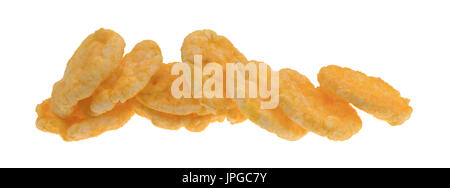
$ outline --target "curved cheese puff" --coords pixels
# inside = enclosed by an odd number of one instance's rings
[[[91,98],[89,98],[79,102],[75,107],[74,111],[71,115],[64,119],[62,119],[54,115],[50,110],[50,106],[51,98],[38,105],[37,109],[38,117],[36,123],[37,127],[41,130],[58,134],[66,141],[77,141],[97,136],[107,131],[117,129],[123,126],[134,114],[132,107],[127,103],[118,103],[114,109],[99,116],[93,117],[84,113],[84,108],[89,108]]]
[[[171,63],[167,64],[162,64],[160,68],[156,73],[151,79],[145,87],[136,97],[138,101],[147,107],[157,111],[175,115],[184,115],[195,114],[204,115],[212,113],[200,104],[200,99],[190,98],[182,98],[178,99],[173,97],[171,93],[171,88],[173,81],[180,76],[175,75],[171,75],[171,67],[177,63]]]
[[[226,63],[247,63],[246,57],[240,52],[233,45],[226,37],[218,35],[213,30],[199,30],[191,33],[185,37],[183,44],[181,48],[182,62],[194,64],[194,55],[202,55],[202,64],[205,65],[213,62],[222,65],[225,71]],[[233,124],[245,121],[246,117],[241,113],[239,111],[237,106],[232,99],[226,98],[213,98],[209,99],[205,97],[201,99],[201,103],[209,109],[215,111],[216,114],[221,115],[226,115],[229,122]],[[225,86],[225,72],[224,75],[224,88]],[[225,95],[225,89],[224,91],[224,97]]]
[[[126,124],[131,118],[134,114],[133,108],[127,103],[118,103],[113,109],[105,113],[98,116],[82,119],[66,120],[67,124],[60,130],[60,134],[62,138],[66,141],[75,141],[82,140],[88,138],[97,136],[107,131],[114,130],[120,128]],[[84,104],[79,104],[85,106],[79,108],[88,108],[90,103],[91,102]]]
[[[329,92],[351,103],[357,107],[369,113],[378,118],[386,121],[392,125],[400,125],[410,118],[410,116],[413,110],[409,105],[410,100],[406,98],[402,98],[399,92],[380,78],[370,77],[363,73],[346,68],[338,67],[340,66],[330,65],[321,69],[318,75],[318,80],[321,86]]]
[[[299,139],[306,135],[308,131],[302,127],[298,124],[288,118],[282,111],[278,106],[274,109],[262,109],[260,104],[264,101],[270,99],[253,98],[249,98],[249,85],[250,81],[248,75],[246,75],[246,88],[237,87],[236,90],[246,90],[246,98],[242,99],[235,98],[241,112],[247,116],[249,120],[266,130],[275,134],[279,137],[287,140],[294,141]],[[271,69],[267,64],[267,72],[266,83],[268,84],[268,88],[271,88]],[[259,67],[259,64],[263,64],[263,62],[253,61],[249,62],[256,64],[256,67]],[[260,75],[258,68],[258,74],[259,78],[265,78]],[[259,79],[257,79],[256,85],[259,87]],[[275,95],[270,97],[276,97]]]
[[[118,66],[123,54],[125,43],[120,35],[111,30],[100,29],[93,34],[89,35],[82,43],[68,62],[63,78],[54,84],[52,94],[52,99],[50,105],[51,111],[59,117],[64,118],[70,115],[73,111],[75,106],[79,101],[92,95],[97,88]]]
[[[202,60],[203,65],[213,62],[221,64],[224,68],[226,63],[246,63],[247,61],[246,57],[237,49],[233,45],[227,38],[218,34],[211,30],[198,30],[193,32],[186,36],[181,47],[182,61],[187,63],[188,62],[194,63],[194,55],[202,55]]]
[[[248,118],[251,121],[262,128],[277,135],[279,137],[290,141],[294,141],[299,139],[306,135],[308,131],[300,126],[300,125],[289,119],[278,107],[274,109],[261,109],[260,107],[261,99],[255,98],[253,99],[247,98],[243,99],[235,99],[242,113],[244,113]]]
[[[148,40],[144,40],[136,45],[131,52],[124,56],[120,65],[109,78],[102,83],[92,97],[92,103],[90,106],[90,110],[93,115],[99,115],[114,108],[115,104],[120,102],[124,103],[129,99],[135,96],[138,92],[142,90],[149,81],[152,76],[158,70],[162,63],[162,55],[159,46],[154,41]]]
[[[158,127],[171,130],[176,130],[182,127],[184,127],[188,130],[192,132],[200,132],[204,130],[210,123],[215,122],[221,122],[224,120],[224,116],[219,116],[211,114],[209,115],[198,115],[194,114],[186,115],[175,115],[156,111],[149,108],[140,103],[136,100],[131,100],[132,104],[136,113],[139,115],[152,121],[153,124]]]
[[[302,126],[306,129],[322,136],[325,136],[332,140],[340,141],[348,139],[361,130],[362,124],[361,120],[355,110],[346,102],[324,92],[319,88],[315,88],[313,84],[304,76],[294,70],[288,69],[282,69],[279,74],[281,82],[280,83],[280,107],[289,118]]]

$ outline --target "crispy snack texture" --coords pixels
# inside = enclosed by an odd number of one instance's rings
[[[92,95],[101,83],[111,75],[111,74],[119,65],[123,55],[125,43],[121,36],[113,31],[111,30],[101,29],[90,35],[83,41],[67,64],[66,70],[62,79],[54,84],[52,94],[52,99],[50,103],[50,110],[56,115],[61,118],[66,118],[72,113],[76,104],[81,100],[87,98]]]
[[[346,102],[330,95],[319,88],[315,88],[313,84],[304,76],[292,69],[281,69],[280,74],[280,102],[279,106],[290,119],[302,126],[306,129],[319,135],[327,137],[332,140],[340,141],[348,139],[357,133],[362,128],[362,123],[356,111]]]
[[[50,99],[48,99],[37,105],[36,110],[36,111],[38,115],[36,122],[36,127],[40,130],[46,132],[57,134],[59,134],[59,128],[65,126],[65,122],[50,111]]]
[[[136,100],[132,100],[132,104],[135,110],[138,115],[151,120],[154,125],[163,129],[176,130],[182,127],[184,127],[188,130],[192,132],[200,132],[206,129],[209,124],[215,122],[222,122],[225,118],[224,116],[214,115],[215,114],[203,115],[192,114],[186,115],[176,115],[157,111],[147,107]]]
[[[139,102],[147,107],[160,112],[176,115],[182,115],[197,114],[201,115],[212,114],[205,107],[200,104],[200,99],[192,98],[180,98],[178,99],[172,96],[171,91],[171,86],[174,81],[178,76],[170,73],[172,66],[177,63],[170,63],[168,64],[162,64],[160,68],[145,87],[136,97]]]
[[[294,141],[299,139],[306,135],[309,132],[297,123],[289,119],[282,111],[279,106],[274,109],[261,109],[261,102],[270,99],[268,98],[264,99],[259,96],[255,98],[251,98],[247,92],[245,98],[238,98],[234,99],[238,105],[241,112],[248,117],[248,119],[257,125],[266,130],[275,134],[279,137],[290,141]],[[261,74],[258,69],[258,74],[261,78],[265,76],[269,85],[268,87],[271,87],[270,83],[271,73],[271,69],[267,64],[267,71],[266,75],[259,75]],[[242,88],[238,87],[236,90],[248,90],[249,84],[253,82],[249,79],[249,75],[246,75],[246,88]],[[263,62],[253,61],[249,62],[257,65],[261,64],[265,64]],[[259,79],[255,84],[259,87]]]
[[[185,37],[181,50],[183,62],[194,62],[194,55],[202,55],[203,65],[213,62],[221,64],[225,67],[225,63],[246,63],[247,61],[246,57],[225,37],[218,34],[211,30],[198,30],[191,33]]]
[[[37,128],[43,131],[58,134],[66,141],[77,141],[97,136],[107,131],[114,130],[121,127],[134,115],[134,111],[129,103],[119,103],[114,109],[99,116],[91,116],[85,113],[84,108],[88,108],[90,103],[91,98],[88,98],[79,102],[75,107],[73,113],[69,116],[63,119],[58,117],[51,112],[49,106],[51,102],[51,99],[47,99],[42,103],[38,105],[36,109],[38,116],[36,123]]]
[[[260,109],[260,98],[246,98],[244,99],[235,99],[240,109],[248,118],[251,121],[262,128],[277,135],[279,137],[290,141],[294,141],[299,139],[306,135],[309,132],[298,124],[291,120],[283,113],[279,107],[274,109]]]
[[[121,128],[136,114],[150,120],[155,126],[170,130],[177,130],[183,127],[190,132],[203,132],[211,123],[227,121],[232,124],[240,123],[248,119],[255,124],[285,140],[296,141],[311,132],[335,141],[343,141],[349,139],[359,132],[362,127],[362,121],[351,104],[392,125],[400,125],[409,119],[413,110],[409,105],[410,99],[401,97],[399,92],[381,79],[368,76],[361,72],[333,65],[323,67],[318,74],[319,87],[315,87],[308,78],[294,70],[286,68],[276,72],[262,62],[248,60],[226,37],[219,35],[211,30],[197,30],[186,36],[181,47],[181,58],[183,62],[164,63],[161,50],[157,43],[151,40],[140,41],[127,55],[123,56],[125,43],[121,36],[112,30],[100,29],[91,34],[82,42],[68,62],[63,77],[53,85],[51,96],[35,107],[37,115],[36,126],[39,130],[60,135],[64,141],[77,141],[98,136],[105,132]],[[194,63],[201,55],[201,62]]]
[[[361,72],[352,70],[348,68],[344,68],[334,65],[329,65],[321,69],[318,75],[318,80],[322,88],[323,88],[328,92],[355,105],[358,108],[378,118],[387,122],[392,125],[400,125],[410,118],[412,112],[412,108],[409,104],[410,100],[406,98],[401,97],[400,93],[382,79],[368,76]]]
[[[124,57],[120,65],[110,77],[102,83],[93,96],[92,102],[90,106],[90,111],[95,115],[100,115],[114,108],[115,105],[120,102],[123,103],[138,94],[142,90],[162,64],[162,56],[160,48],[154,41],[148,40],[144,40],[136,45],[133,50]]]
[[[181,48],[182,62],[194,64],[194,55],[202,55],[202,65],[204,66],[209,63],[217,63],[226,68],[226,63],[241,63],[246,64],[248,60],[227,38],[218,34],[211,30],[197,30],[185,37]],[[218,115],[225,115],[230,123],[235,124],[246,120],[247,118],[240,112],[238,107],[232,99],[226,98],[202,98],[200,103]],[[224,82],[226,79],[224,73]],[[225,97],[225,90],[224,95]]]

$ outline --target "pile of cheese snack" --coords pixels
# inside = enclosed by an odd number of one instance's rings
[[[260,102],[267,99],[259,97],[253,98],[176,98],[171,95],[171,85],[178,76],[170,74],[172,67],[180,62],[164,63],[160,48],[155,41],[145,40],[135,45],[131,52],[124,55],[125,42],[121,36],[112,30],[99,29],[84,40],[68,62],[63,78],[54,84],[51,96],[36,107],[37,116],[36,127],[43,131],[58,134],[66,141],[77,141],[97,136],[107,131],[117,129],[125,125],[135,113],[150,120],[155,126],[166,129],[176,130],[182,127],[190,131],[197,132],[203,131],[210,123],[226,121],[236,124],[248,119],[265,130],[269,131],[284,139],[293,141],[301,138],[310,132],[338,141],[348,140],[362,128],[362,121],[353,106],[393,125],[399,125],[408,120],[412,112],[408,99],[401,97],[399,92],[381,79],[368,76],[361,72],[333,65],[323,67],[318,74],[319,87],[314,86],[308,78],[294,70],[286,68],[276,71],[279,76],[279,105],[273,109],[260,109]],[[263,62],[249,60],[226,38],[210,30],[197,30],[185,37],[181,49],[181,61],[193,65],[195,55],[201,55],[203,64],[214,62],[221,65],[238,62],[244,64],[252,62],[258,64]]]

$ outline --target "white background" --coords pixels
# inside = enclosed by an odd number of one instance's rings
[[[450,47],[450,1],[360,1],[228,1],[214,1],[85,1],[0,1],[0,52],[1,56],[0,78],[1,84],[0,167],[450,167],[449,79]],[[78,142],[64,142],[59,136],[39,131],[35,127],[35,106],[50,96],[53,83],[62,77],[66,63],[83,39],[88,35],[101,27],[115,30],[126,40],[126,53],[138,42],[145,39],[155,40],[160,46],[166,63],[180,60],[180,47],[185,36],[195,30],[209,28],[226,37],[249,59],[264,61],[276,69],[288,67],[298,70],[317,84],[316,75],[321,67],[330,64],[350,67],[373,76],[379,76],[399,90],[404,97],[410,98],[414,111],[410,120],[401,126],[393,127],[359,110],[364,126],[358,135],[345,142],[335,142],[311,133],[297,142],[285,141],[247,121],[236,125],[225,123],[212,124],[202,133],[192,133],[185,130],[171,131],[155,127],[146,119],[136,116],[124,127],[116,131],[110,131],[98,137]]]

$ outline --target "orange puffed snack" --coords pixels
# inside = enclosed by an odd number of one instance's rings
[[[181,49],[182,58],[183,62],[194,62],[194,55],[202,55],[203,65],[213,62],[221,64],[224,68],[226,63],[246,63],[247,59],[226,37],[219,35],[215,32],[211,30],[198,30],[193,32],[186,36],[183,42]]]
[[[205,115],[192,114],[184,115],[176,115],[157,111],[147,107],[136,100],[130,100],[137,114],[152,121],[153,124],[158,127],[171,130],[176,130],[182,127],[184,127],[188,130],[192,132],[200,132],[206,129],[209,124],[215,122],[222,122],[226,116],[220,115],[211,114]]]
[[[410,100],[406,98],[401,97],[399,92],[380,78],[370,77],[361,72],[355,71],[348,68],[344,68],[334,65],[329,65],[321,69],[318,75],[318,80],[322,88],[334,95],[351,103],[357,107],[380,119],[387,121],[390,125],[399,125],[408,120],[413,110],[409,105]]]
[[[69,61],[63,78],[54,85],[52,96],[36,107],[37,117],[36,124],[37,128],[43,131],[58,134],[66,141],[73,141],[85,139],[99,135],[106,131],[117,129],[123,126],[134,114],[133,108],[126,101],[139,93],[144,87],[162,63],[162,56],[159,46],[153,41],[145,40],[137,44],[130,53],[122,57],[125,44],[122,38],[112,30],[100,29],[85,39]]]
[[[181,48],[182,62],[194,64],[194,55],[202,55],[202,65],[205,65],[209,63],[217,63],[225,67],[227,63],[247,63],[246,57],[225,37],[218,34],[211,30],[197,30],[185,37]],[[229,122],[233,124],[242,122],[247,119],[239,110],[239,108],[233,100],[228,98],[202,98],[201,103],[219,115],[226,115]],[[224,95],[225,97],[225,90]]]
[[[330,139],[339,141],[348,139],[358,132],[362,126],[361,120],[355,110],[346,102],[328,94],[319,88],[315,88],[309,79],[292,69],[283,69],[279,71],[280,80],[280,107],[289,118],[306,129],[319,135],[327,137]]]
[[[244,113],[248,118],[251,121],[262,128],[277,135],[279,137],[290,141],[294,141],[299,139],[306,135],[308,131],[298,124],[290,119],[283,113],[279,107],[274,109],[261,109],[260,104],[262,99],[256,98],[246,98],[244,99],[235,99],[242,113]]]
[[[178,99],[172,96],[171,91],[171,86],[174,81],[178,76],[176,75],[171,75],[171,70],[173,66],[180,63],[170,63],[168,64],[162,64],[160,68],[152,78],[141,92],[136,96],[136,100],[145,106],[151,109],[161,112],[176,115],[184,115],[195,114],[204,115],[213,113],[206,108],[200,104],[200,99],[192,98],[180,98]]]
[[[117,69],[112,73],[110,77],[101,84],[92,97],[93,97],[90,109],[93,115],[100,115],[114,108],[115,105],[120,102],[123,103],[138,94],[142,90],[162,64],[162,55],[159,46],[154,41],[148,40],[144,40],[136,45],[131,52],[126,55]]]
[[[76,104],[81,100],[90,97],[104,80],[108,78],[111,74],[119,65],[123,55],[125,43],[121,36],[113,31],[111,30],[101,29],[90,35],[83,41],[67,64],[66,70],[62,79],[54,84],[50,106],[51,111],[60,118],[64,118],[70,115],[73,111]]]
[[[58,117],[51,112],[49,106],[51,102],[51,99],[47,99],[42,103],[38,105],[36,110],[38,114],[38,117],[36,123],[37,128],[46,132],[58,134],[66,141],[77,141],[97,136],[107,131],[117,129],[123,126],[134,114],[132,107],[127,103],[121,103],[115,106],[114,109],[98,116],[91,116],[85,113],[84,110],[89,107],[91,98],[88,98],[79,102],[75,107],[73,113],[64,119]]]
[[[84,40],[68,62],[63,78],[54,84],[51,97],[36,106],[37,117],[36,126],[39,130],[60,135],[66,141],[77,141],[97,136],[107,131],[117,129],[123,126],[136,114],[150,120],[157,127],[172,130],[177,130],[183,127],[191,132],[202,132],[212,123],[227,120],[232,124],[243,122],[248,119],[255,124],[285,140],[294,141],[300,139],[310,132],[326,137],[331,140],[340,141],[349,139],[362,129],[362,121],[351,104],[393,125],[399,125],[408,120],[412,112],[408,99],[401,97],[399,92],[379,78],[371,77],[360,72],[334,65],[323,67],[318,74],[319,87],[315,87],[308,78],[294,70],[286,68],[275,72],[263,62],[249,61],[226,37],[219,35],[211,30],[197,30],[185,37],[181,49],[182,63],[177,62],[164,64],[161,50],[155,41],[145,40],[139,43],[127,54],[123,56],[125,43],[121,36],[112,30],[99,29]]]
[[[247,93],[245,98],[238,98],[234,99],[238,105],[240,111],[247,116],[249,120],[264,129],[275,134],[279,137],[290,141],[294,141],[299,139],[306,135],[309,132],[297,123],[288,118],[285,113],[284,114],[279,106],[275,108],[271,109],[263,109],[261,105],[262,101],[268,101],[270,98],[263,98],[259,95],[255,98],[251,98],[248,93]],[[250,83],[255,84],[259,89],[259,81],[261,80],[256,80],[256,83],[251,81],[249,78],[251,76],[247,75],[246,78],[246,88],[237,88],[237,90],[249,90]],[[272,71],[268,65],[266,65],[268,70],[266,70],[267,75],[259,75],[263,73],[258,71],[258,76],[261,78],[265,76],[268,81],[270,87],[272,87],[270,83]],[[263,62],[253,61],[248,61],[257,65],[264,64]]]

